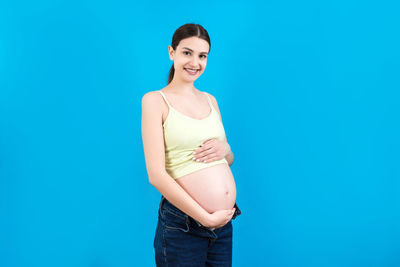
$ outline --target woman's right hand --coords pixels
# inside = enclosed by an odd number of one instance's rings
[[[231,208],[233,209],[219,210],[218,210],[210,214],[205,222],[201,222],[203,226],[207,227],[211,227],[218,228],[223,226],[229,222],[234,214],[235,210],[235,208]]]

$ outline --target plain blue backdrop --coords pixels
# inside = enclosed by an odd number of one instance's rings
[[[400,129],[399,125],[400,73],[399,4],[395,1],[165,1],[161,2],[105,1],[1,1],[0,6],[0,267],[104,267],[155,266],[153,245],[160,194],[148,181],[141,137],[141,98],[147,92],[164,88],[171,63],[167,48],[176,29],[187,22],[199,23],[207,29],[211,39],[211,50],[205,72],[195,83],[197,89],[213,93],[219,104],[227,137],[235,156],[232,168],[237,187],[237,202],[243,213],[234,221],[233,254],[234,266],[318,267],[323,266],[400,266]]]

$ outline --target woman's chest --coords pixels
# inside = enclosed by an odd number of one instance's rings
[[[163,126],[164,135],[165,143],[167,148],[172,147],[178,147],[182,148],[191,147],[195,147],[201,144],[205,141],[209,139],[216,138],[214,139],[224,140],[225,136],[225,132],[222,123],[216,118],[212,116],[203,120],[196,120],[188,118],[177,116],[168,117]]]

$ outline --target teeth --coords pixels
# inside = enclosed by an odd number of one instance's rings
[[[186,70],[190,72],[191,74],[195,74],[198,70],[194,69],[190,69],[186,68]]]

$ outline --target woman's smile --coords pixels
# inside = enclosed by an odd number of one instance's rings
[[[196,75],[198,71],[198,69],[194,69],[184,68],[188,74],[189,73],[191,75]]]

